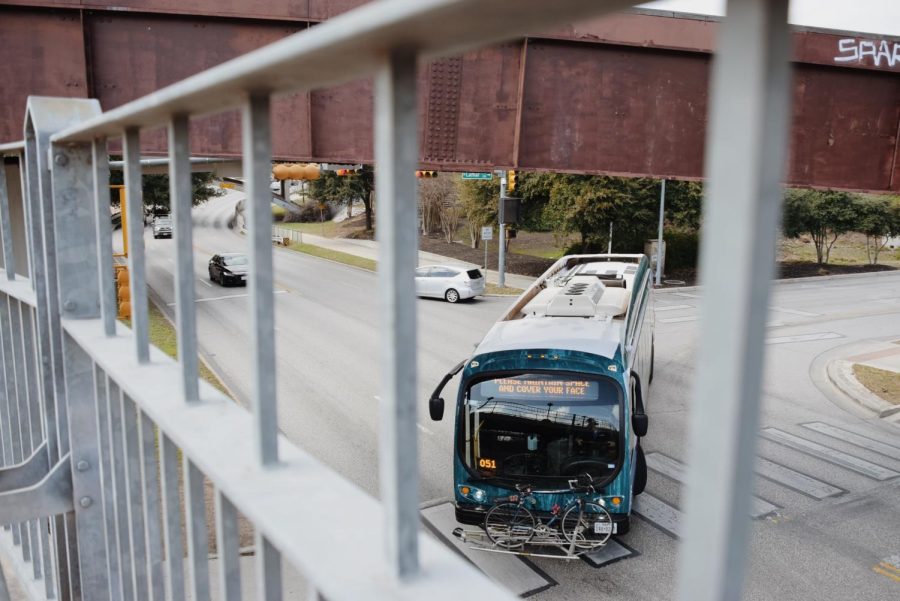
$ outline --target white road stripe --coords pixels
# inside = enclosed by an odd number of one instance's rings
[[[788,336],[772,337],[767,339],[765,344],[780,344],[798,342],[804,342],[840,338],[844,335],[832,332],[824,332],[820,333]]]
[[[648,467],[678,482],[683,484],[685,480],[685,465],[678,461],[663,454],[654,452],[646,455],[646,462]],[[757,519],[773,513],[777,511],[778,507],[758,497],[754,496],[752,499],[751,510],[751,517]]]
[[[635,497],[633,507],[633,512],[639,515],[649,522],[675,537],[679,539],[682,535],[683,514],[680,511],[657,498],[645,492],[639,496]]]
[[[209,288],[212,288],[212,285],[210,283],[203,279],[199,278],[196,280]]]
[[[432,436],[435,434],[433,432],[424,426],[418,423],[416,424],[417,428],[422,432],[430,436]],[[374,395],[375,400],[380,403],[382,398],[378,395]]]
[[[699,318],[699,316],[688,316],[684,317],[661,319],[656,320],[661,323],[671,323],[688,322],[697,321]]]
[[[837,487],[763,458],[758,458],[755,471],[764,477],[786,487],[819,500],[830,497],[840,495],[846,491]]]
[[[199,303],[202,302],[209,302],[214,301],[248,297],[250,295],[247,293],[243,293],[244,294],[225,295],[217,297],[205,297],[196,299],[195,302]],[[285,294],[289,291],[285,290],[275,290],[272,294]],[[168,303],[168,306],[175,306],[176,303]]]
[[[770,309],[780,312],[785,313],[802,316],[806,316],[810,317],[821,316],[821,314],[799,310],[792,309],[779,307],[775,306],[771,306]]]
[[[702,296],[697,294],[687,293],[681,292],[677,292],[675,293],[671,293],[674,295],[683,297],[694,298],[702,298]]]
[[[819,458],[871,478],[881,481],[900,476],[899,473],[884,467],[848,454],[775,428],[765,428],[759,433],[762,437],[772,441]]]
[[[899,461],[900,461],[900,447],[893,446],[831,425],[819,422],[801,424],[806,428],[869,450]]]
[[[681,304],[683,305],[659,305],[655,306],[655,311],[658,312],[686,309],[691,309],[695,307],[692,305],[687,305]]]

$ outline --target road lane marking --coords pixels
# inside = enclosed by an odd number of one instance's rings
[[[883,560],[876,565],[872,567],[872,570],[893,580],[896,582],[900,582],[900,561],[900,557],[895,555],[883,559]]]
[[[655,307],[655,311],[658,312],[676,310],[687,309],[691,309],[695,307],[692,305],[687,305],[681,304],[683,305],[668,305],[662,306],[658,305]]]
[[[433,432],[421,424],[417,423],[416,425],[419,430],[424,433],[430,436],[434,436],[434,432]],[[379,395],[374,395],[375,400],[380,403],[382,399]]]
[[[682,463],[661,453],[654,452],[649,453],[645,456],[646,462],[648,467],[682,484],[685,482],[685,465]],[[773,513],[779,510],[777,506],[754,495],[751,505],[751,517],[757,519]]]
[[[697,321],[699,318],[699,316],[687,316],[689,317],[684,317],[661,319],[657,319],[658,322],[663,323],[671,323],[688,322]]]
[[[204,279],[200,278],[196,278],[198,282],[199,282],[203,284],[209,288],[212,288],[212,285]]]
[[[789,468],[760,457],[757,461],[755,471],[762,476],[783,486],[819,500],[843,494],[845,490]]]
[[[204,297],[195,299],[196,303],[204,302],[208,302],[222,300],[226,300],[238,298],[244,298],[250,295],[247,293],[241,293],[243,294],[226,295],[215,297]],[[272,294],[286,294],[289,292],[286,290],[275,290]],[[175,302],[166,304],[169,306],[174,306],[177,304]]]
[[[770,309],[779,312],[802,316],[813,317],[821,316],[821,313],[816,313],[793,309],[779,307],[775,306],[771,306]]]
[[[772,427],[761,429],[760,435],[764,438],[824,460],[871,478],[881,481],[890,479],[900,475],[898,472],[806,439]]]
[[[780,344],[798,342],[803,342],[823,340],[839,338],[843,338],[843,335],[833,332],[825,332],[821,333],[788,336],[772,337],[765,340],[766,344]]]
[[[683,515],[680,511],[657,498],[645,492],[634,498],[633,511],[635,513],[651,524],[662,530],[668,534],[676,538],[680,538],[683,519]]]
[[[697,294],[688,293],[680,292],[675,292],[677,293],[672,293],[673,295],[690,298],[702,298],[702,296]]]
[[[900,447],[896,447],[831,425],[820,422],[811,422],[802,424],[803,427],[866,449],[896,460],[900,460]]]

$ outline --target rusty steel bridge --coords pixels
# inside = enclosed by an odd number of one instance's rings
[[[636,10],[547,31],[454,57],[419,63],[420,163],[425,169],[486,171],[495,167],[691,179],[702,176],[709,96],[710,63],[720,25],[715,18]],[[0,142],[20,139],[27,95],[97,98],[106,111],[365,3],[359,0],[257,1],[223,0],[6,0],[0,4],[0,34],[5,50],[0,69]],[[843,32],[795,28],[792,32],[793,91],[787,184],[900,193],[900,38]],[[274,105],[273,153],[276,158],[337,163],[367,163],[373,160],[372,87],[370,79],[279,98]],[[240,121],[237,112],[192,120],[193,153],[229,157],[240,155]],[[149,154],[166,153],[165,133],[159,131],[142,134],[142,149]]]

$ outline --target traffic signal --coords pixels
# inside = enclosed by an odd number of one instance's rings
[[[279,164],[274,166],[272,173],[275,180],[315,180],[319,178],[320,174],[320,167],[316,164],[301,164]]]
[[[131,305],[129,275],[127,265],[115,265],[115,273],[117,294],[118,314],[118,319],[131,319]]]
[[[437,171],[427,170],[416,170],[416,178],[433,178],[437,177],[438,173]]]
[[[517,182],[517,172],[513,170],[507,171],[507,192],[514,192],[516,188]]]

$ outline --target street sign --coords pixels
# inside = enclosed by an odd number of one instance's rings
[[[489,172],[462,172],[462,180],[492,180],[493,174]]]
[[[489,226],[485,226],[487,227],[482,227],[481,232],[481,239],[485,241],[493,240],[493,229]]]

